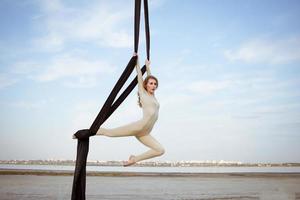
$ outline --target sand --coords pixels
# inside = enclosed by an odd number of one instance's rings
[[[276,173],[222,173],[184,174],[135,173],[90,173],[87,177],[87,187],[86,194],[87,200],[112,199],[125,199],[138,200],[159,199],[163,200],[167,199],[182,200],[224,200],[235,199],[248,200],[258,199],[267,200],[279,200],[300,199],[300,174]],[[73,178],[71,173],[57,172],[53,175],[41,172],[37,173],[23,171],[23,175],[17,175],[11,171],[0,170],[0,200],[13,200],[17,199],[28,200],[56,199],[59,200],[70,199]]]

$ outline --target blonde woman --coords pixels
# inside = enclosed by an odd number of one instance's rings
[[[150,148],[151,149],[139,155],[131,155],[128,160],[124,164],[124,166],[129,166],[134,164],[137,162],[159,156],[163,155],[165,151],[162,145],[150,134],[153,127],[158,118],[159,110],[159,104],[155,96],[155,91],[158,86],[158,81],[155,76],[151,75],[150,68],[150,61],[146,60],[146,65],[147,77],[143,81],[142,73],[140,67],[138,59],[137,61],[136,68],[138,80],[138,102],[139,106],[143,109],[143,115],[142,119],[126,125],[111,129],[103,128],[101,126],[96,135],[102,135],[110,137],[116,137],[135,136],[141,143]],[[136,54],[133,55],[137,56]]]

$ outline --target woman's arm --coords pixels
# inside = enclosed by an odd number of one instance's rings
[[[136,69],[138,81],[138,91],[142,91],[144,90],[143,83],[143,78],[139,63],[139,60],[137,59]]]
[[[147,74],[148,76],[151,75],[150,66],[150,62],[147,58],[145,62]]]

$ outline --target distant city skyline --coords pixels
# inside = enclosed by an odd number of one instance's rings
[[[300,162],[300,61],[300,2],[296,0],[283,1],[259,0],[234,1],[196,0],[181,1],[177,0],[149,0],[151,37],[151,71],[159,80],[159,87],[155,94],[160,104],[159,118],[152,131],[152,135],[165,147],[166,152],[163,156],[149,161],[204,160],[237,160],[243,162]],[[48,0],[31,0],[17,1],[1,0],[0,5],[0,111],[0,160],[68,159],[75,160],[77,141],[70,137],[79,129],[89,128],[111,90],[133,53],[133,11],[134,1],[115,1],[93,0],[88,3],[84,1]],[[89,160],[127,160],[131,154],[135,155],[148,150],[133,137],[125,138],[111,138],[100,136],[90,138]],[[118,109],[102,126],[107,128],[120,126],[142,118],[142,111],[137,104],[137,89],[135,89]],[[141,64],[145,59],[145,46],[143,20],[142,19],[139,53]]]
[[[180,167],[180,166],[184,167],[201,166],[205,167],[214,166],[242,166],[271,167],[276,167],[280,166],[285,167],[299,167],[300,163],[294,162],[285,162],[281,163],[279,162],[275,163],[265,162],[256,162],[258,163],[252,162],[231,161],[219,160],[208,160],[204,161],[196,160],[169,161],[165,160],[158,161],[152,160],[145,160],[136,164],[135,166],[158,166],[165,167],[169,166]],[[69,160],[46,159],[42,160],[0,160],[0,164],[5,165],[5,164],[12,165],[65,165],[63,166],[70,165],[75,165],[76,160]],[[90,165],[105,166],[123,166],[124,160],[87,160],[87,165],[92,166]]]

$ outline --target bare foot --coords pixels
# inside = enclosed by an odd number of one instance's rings
[[[124,163],[123,166],[126,167],[132,165],[136,163],[135,158],[134,154],[133,156],[132,154],[129,158],[129,160]]]

